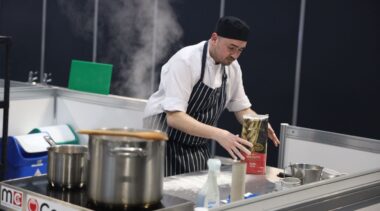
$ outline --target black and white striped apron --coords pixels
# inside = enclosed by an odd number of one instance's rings
[[[207,161],[211,155],[208,146],[208,140],[204,138],[190,135],[176,129],[167,126],[166,117],[166,113],[164,112],[144,119],[144,127],[147,128],[156,129],[167,132],[169,139],[166,145],[165,176],[168,176],[207,169]],[[223,73],[222,84],[219,88],[211,88],[203,83],[205,68],[208,42],[206,42],[203,48],[201,72],[201,75],[199,80],[193,88],[190,97],[186,113],[199,121],[206,124],[216,126],[218,120],[225,107],[226,101],[226,81],[227,77],[224,66],[222,66]]]

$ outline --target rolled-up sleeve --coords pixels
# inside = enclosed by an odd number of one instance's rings
[[[240,111],[244,109],[252,107],[251,106],[251,104],[247,96],[244,97],[240,99],[236,99],[231,101],[230,102],[227,107],[228,110],[232,112],[235,112]]]
[[[190,97],[193,85],[193,77],[192,72],[188,64],[182,59],[174,59],[164,66],[161,76],[162,83],[165,95],[164,98],[160,104],[162,110],[167,111],[181,111],[186,112],[187,107],[188,105],[188,101]]]
[[[179,98],[171,97],[165,97],[165,98],[161,103],[161,109],[165,111],[181,111],[185,112],[187,108],[187,102]]]

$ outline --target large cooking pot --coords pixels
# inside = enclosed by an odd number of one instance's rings
[[[120,129],[101,129],[97,130],[83,130],[78,133],[90,134],[89,143],[89,154],[90,158],[89,165],[89,169],[88,196],[91,203],[97,206],[106,206],[109,208],[142,206],[147,206],[159,203],[162,197],[163,186],[165,141],[167,138],[166,134],[158,131],[148,130]]]
[[[87,177],[88,147],[81,145],[54,145],[48,148],[48,171],[47,175],[49,184],[53,187],[60,188],[65,188],[70,189],[77,188],[81,188],[86,185]]]

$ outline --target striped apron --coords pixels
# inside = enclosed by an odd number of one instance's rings
[[[168,176],[207,169],[207,161],[210,157],[210,151],[208,147],[209,140],[201,137],[190,135],[168,126],[166,120],[166,113],[164,112],[144,119],[144,127],[164,131],[168,134],[169,140],[166,145],[165,172],[165,176]],[[216,126],[218,120],[225,107],[226,101],[226,81],[227,77],[224,66],[222,66],[223,73],[222,84],[219,88],[213,89],[203,83],[204,76],[208,42],[206,42],[203,48],[201,72],[201,76],[199,80],[193,88],[190,97],[186,113],[198,121],[209,125]]]

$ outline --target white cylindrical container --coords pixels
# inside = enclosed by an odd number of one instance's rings
[[[238,161],[234,161],[233,165],[232,166],[232,172],[231,191],[230,193],[231,201],[232,202],[244,199],[245,189],[245,184],[246,166],[246,162]]]

